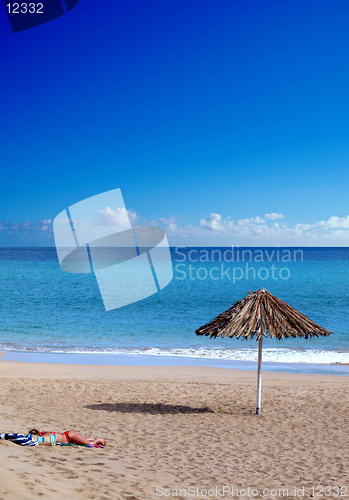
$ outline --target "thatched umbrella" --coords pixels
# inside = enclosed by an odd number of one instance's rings
[[[261,405],[261,380],[262,346],[263,337],[267,337],[268,333],[271,338],[276,337],[277,339],[303,337],[307,339],[314,336],[327,336],[333,333],[321,327],[304,315],[281,300],[277,298],[264,289],[250,292],[246,297],[236,302],[227,310],[208,323],[196,330],[196,335],[203,335],[213,337],[222,337],[251,338],[255,337],[259,341],[258,360],[257,401],[256,414],[260,415]]]

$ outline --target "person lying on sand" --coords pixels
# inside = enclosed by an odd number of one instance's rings
[[[68,430],[63,433],[59,433],[51,431],[47,431],[34,429],[31,429],[27,434],[37,435],[43,437],[54,435],[56,436],[56,442],[59,443],[69,444],[70,443],[74,444],[91,445],[99,445],[106,446],[106,442],[105,439],[101,438],[84,437],[74,430]]]

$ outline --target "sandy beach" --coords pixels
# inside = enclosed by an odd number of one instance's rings
[[[168,498],[298,498],[324,496],[335,498],[349,496],[349,377],[337,376],[263,373],[262,416],[255,416],[256,374],[252,371],[197,367],[94,366],[15,362],[0,360],[0,408],[1,432],[26,432],[32,427],[61,431],[74,428],[83,434],[105,437],[109,445],[104,449],[46,447],[24,448],[5,441],[0,441],[0,499],[26,500],[39,497],[46,499],[145,499]]]

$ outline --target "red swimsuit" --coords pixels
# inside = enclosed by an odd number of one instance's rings
[[[68,431],[65,431],[64,434],[66,438],[68,444],[72,442],[69,437],[68,435]]]

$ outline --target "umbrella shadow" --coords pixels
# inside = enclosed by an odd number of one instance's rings
[[[176,405],[157,403],[156,404],[150,403],[101,403],[99,404],[93,404],[85,406],[85,408],[95,410],[102,410],[111,412],[128,413],[168,414],[191,414],[210,413],[214,413],[213,410],[208,407],[200,407],[200,408],[181,405]]]

